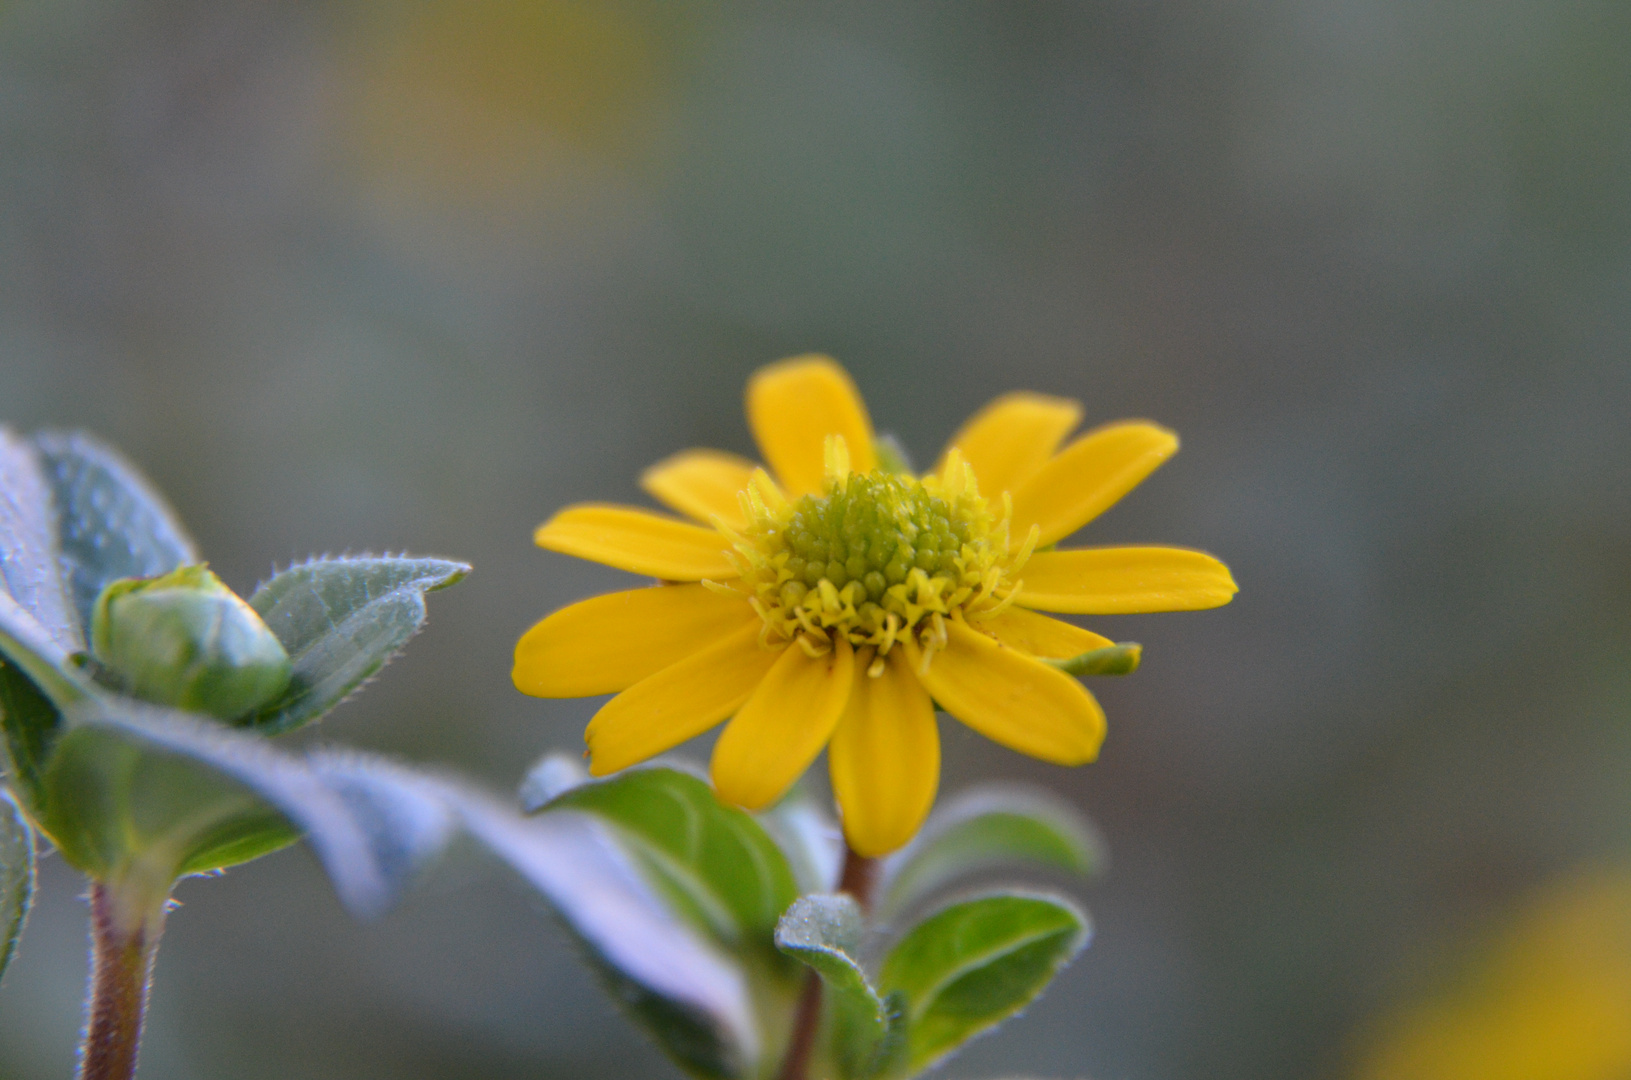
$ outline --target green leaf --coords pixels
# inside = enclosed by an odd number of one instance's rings
[[[124,732],[93,724],[73,728],[60,736],[43,779],[41,824],[68,862],[99,881],[137,880],[146,892],[167,891],[173,880],[190,873],[222,868],[285,846],[299,837],[296,829],[255,791],[217,768],[203,767],[193,755],[162,752]]]
[[[182,564],[200,562],[189,537],[161,495],[118,451],[86,434],[45,432],[32,438],[54,497],[57,544],[67,578],[68,594],[81,628],[88,627],[93,603],[107,583],[120,578],[152,576],[169,572]]]
[[[1044,662],[1075,676],[1123,676],[1135,673],[1141,662],[1141,645],[1137,643],[1122,643],[1085,652],[1072,657],[1060,659],[1043,658]]]
[[[666,898],[658,896],[628,854],[627,835],[598,814],[557,806],[528,819],[468,791],[455,798],[467,830],[516,868],[546,898],[584,948],[590,963],[606,981],[613,996],[679,1066],[693,1076],[732,1080],[763,1075],[765,1054],[759,1011],[774,1007],[735,962],[679,918]]]
[[[32,445],[0,426],[0,592],[6,592],[39,622],[48,635],[65,650],[76,651],[84,647],[83,635],[63,582],[56,541],[56,517],[52,492]]]
[[[545,813],[567,808],[593,814],[619,827],[660,889],[693,921],[729,948],[770,953],[771,939],[780,914],[796,899],[797,889],[786,858],[762,828],[746,812],[720,804],[705,780],[666,766],[630,770],[607,780],[583,784],[565,791],[543,809]]]
[[[21,810],[8,791],[0,787],[0,976],[4,972],[14,954],[32,898],[35,856],[33,832]]]
[[[269,735],[293,730],[323,715],[377,671],[422,627],[426,616],[424,593],[452,585],[469,573],[469,565],[445,560],[363,556],[313,560],[278,573],[248,600],[290,655],[293,675],[286,692],[247,723]]]
[[[391,905],[461,828],[520,871],[561,916],[630,1011],[651,1029],[662,1046],[695,1075],[726,1078],[756,1075],[762,1051],[757,1000],[740,967],[678,918],[625,853],[624,836],[595,815],[566,810],[528,819],[469,785],[354,752],[324,750],[293,756],[256,733],[141,703],[92,699],[66,709],[67,730],[53,755],[46,779],[49,819],[45,824],[69,860],[99,878],[165,891],[174,877],[253,857],[304,832],[344,904],[357,915],[375,915]]]
[[[65,711],[68,727],[52,757],[45,781],[47,802],[40,822],[70,862],[100,880],[138,880],[149,888],[167,887],[178,876],[223,868],[285,845],[305,833],[344,903],[357,914],[370,915],[385,910],[452,834],[452,812],[441,794],[401,781],[390,763],[337,751],[318,752],[303,758],[280,752],[265,738],[192,715],[127,701],[88,701]]]
[[[901,1014],[875,992],[855,956],[865,925],[857,902],[847,894],[804,895],[789,908],[778,923],[774,939],[777,948],[818,972],[825,986],[826,1047],[841,1080],[866,1080],[884,1073],[903,1044],[904,1030]]]
[[[1023,862],[1075,874],[1091,874],[1104,862],[1103,843],[1079,810],[1043,791],[1014,785],[984,785],[969,790],[935,810],[914,842],[884,863],[878,890],[880,913],[891,918],[955,881],[1004,865]]]
[[[903,994],[907,1018],[909,1070],[915,1074],[958,1048],[967,1040],[990,1029],[1028,1005],[1089,940],[1087,917],[1064,899],[1042,895],[1007,893],[985,896],[949,905],[913,927],[886,957],[878,982],[883,991]]]
[[[11,778],[26,803],[37,810],[40,804],[41,778],[44,766],[61,725],[61,717],[56,707],[19,668],[0,654],[0,731],[4,732],[6,755],[9,759]]]

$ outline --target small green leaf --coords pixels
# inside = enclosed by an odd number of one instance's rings
[[[33,832],[21,810],[8,791],[0,787],[0,976],[4,972],[14,954],[32,898],[35,854]]]
[[[1079,810],[1043,791],[1014,785],[986,785],[972,788],[935,810],[914,842],[885,862],[878,890],[880,911],[891,918],[951,883],[998,866],[1023,862],[1075,874],[1091,874],[1104,863],[1103,843]]]
[[[846,893],[802,896],[782,916],[775,933],[775,947],[817,971],[825,985],[826,1041],[829,1054],[842,1080],[867,1080],[884,1072],[903,1043],[904,1032],[899,1011],[893,1009],[875,992],[855,956],[864,927],[862,914],[856,901]]]
[[[765,832],[746,812],[721,804],[705,781],[671,767],[633,769],[610,779],[570,788],[547,805],[543,813],[569,808],[597,815],[615,825],[625,834],[661,889],[696,923],[728,947],[767,953],[778,917],[798,895],[786,858]]]
[[[68,651],[83,649],[83,637],[64,585],[57,547],[56,518],[51,489],[32,445],[0,426],[0,592],[7,592],[22,609],[30,613],[56,642]]]
[[[81,628],[89,627],[92,605],[105,586],[118,578],[151,577],[199,560],[189,537],[164,499],[139,471],[113,448],[85,434],[48,432],[35,435],[33,440],[55,499],[57,546],[64,564],[71,600]]]
[[[1141,645],[1137,643],[1123,643],[1088,651],[1077,656],[1061,659],[1044,658],[1044,662],[1075,676],[1124,676],[1136,672],[1141,662]]]
[[[287,691],[248,722],[266,735],[295,730],[325,713],[375,673],[422,627],[426,616],[424,593],[452,585],[469,573],[468,565],[445,560],[380,557],[350,557],[309,561],[280,572],[258,590],[248,601],[284,646],[294,665]]]
[[[990,1029],[1028,1005],[1087,942],[1089,931],[1086,916],[1062,898],[1005,892],[951,904],[913,927],[886,957],[879,980],[881,990],[903,994],[907,1020],[909,1070],[914,1074],[954,1051],[972,1037]]]

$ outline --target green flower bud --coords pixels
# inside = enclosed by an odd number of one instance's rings
[[[97,598],[93,611],[91,633],[92,654],[136,698],[228,719],[238,719],[274,699],[289,683],[292,667],[284,647],[251,607],[224,585],[205,565],[184,566],[156,578],[118,580],[109,584]]]

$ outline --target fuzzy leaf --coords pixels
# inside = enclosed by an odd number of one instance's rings
[[[767,952],[779,916],[798,895],[786,858],[765,832],[746,812],[720,804],[706,782],[688,773],[664,766],[630,770],[610,779],[574,787],[547,804],[543,813],[568,808],[596,815],[617,826],[664,893],[697,924],[729,948]]]
[[[1028,1005],[1087,942],[1089,931],[1086,916],[1062,898],[1005,892],[951,904],[914,926],[886,957],[878,982],[882,991],[902,994],[907,1012],[908,1069],[915,1074],[950,1053],[972,1037],[990,1029]]]
[[[305,834],[346,906],[359,916],[375,915],[391,905],[461,827],[513,866],[550,901],[635,1015],[652,1028],[661,1045],[698,1076],[732,1078],[752,1074],[761,1053],[751,997],[740,969],[673,916],[626,857],[612,831],[589,815],[571,811],[528,819],[467,785],[355,752],[315,751],[303,757],[282,752],[260,735],[172,711],[125,702],[89,701],[66,712],[71,728],[62,738],[47,779],[50,830],[68,859],[97,877],[137,874],[146,877],[196,872],[248,858]]]
[[[160,889],[182,875],[233,865],[287,845],[299,836],[298,828],[274,807],[276,802],[307,802],[315,812],[327,800],[340,815],[339,799],[298,771],[285,767],[282,756],[219,725],[163,709],[122,702],[112,709],[99,700],[68,709],[68,726],[57,741],[42,779],[40,823],[68,862],[95,879],[106,880],[136,875],[147,889]],[[268,800],[269,790],[282,796]]]
[[[218,869],[256,857],[306,835],[348,909],[365,916],[383,912],[452,835],[453,815],[440,792],[402,780],[400,767],[361,755],[321,750],[303,758],[281,752],[263,737],[194,716],[138,703],[90,701],[67,710],[68,728],[51,760],[43,825],[69,861],[101,880],[136,872],[149,881]]]
[[[1075,874],[1092,874],[1104,861],[1102,842],[1085,818],[1070,805],[1041,790],[1012,785],[987,785],[970,789],[936,810],[911,844],[885,862],[879,886],[880,912],[890,918],[958,880],[1001,865],[1024,862]]]
[[[842,1080],[866,1080],[882,1073],[902,1043],[904,1034],[901,1015],[876,994],[855,956],[863,930],[863,918],[857,902],[846,893],[802,896],[782,916],[775,933],[775,947],[817,971],[826,987],[827,1048]]]
[[[8,791],[0,787],[0,976],[4,972],[14,954],[32,898],[35,856],[33,832],[21,810]]]
[[[624,854],[624,838],[599,815],[557,806],[543,814],[525,819],[487,799],[467,793],[457,800],[467,830],[510,863],[552,903],[625,1009],[652,1034],[658,1045],[691,1075],[723,1080],[761,1075],[761,1051],[754,1005],[759,1002],[742,969],[675,917],[669,904],[652,892],[645,879]]]
[[[293,674],[287,691],[247,723],[264,733],[275,734],[295,729],[324,714],[375,673],[421,628],[426,616],[424,593],[456,583],[470,571],[466,564],[437,559],[350,557],[314,560],[285,570],[260,587],[248,601],[291,655]]]
[[[83,636],[63,581],[56,540],[56,516],[52,492],[33,445],[0,426],[0,590],[9,594],[23,610],[28,611],[58,645],[69,652],[84,648]]]
[[[199,560],[191,541],[166,502],[136,468],[111,447],[83,433],[44,433],[34,436],[41,466],[54,495],[57,543],[70,599],[83,636],[96,597],[108,583],[119,578],[155,576]]]

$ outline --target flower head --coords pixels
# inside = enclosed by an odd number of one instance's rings
[[[1095,759],[1106,727],[1097,701],[1056,662],[1113,646],[1112,641],[1041,612],[1104,614],[1200,609],[1225,604],[1237,589],[1226,567],[1206,553],[1162,546],[1053,550],[1053,546],[1110,506],[1177,450],[1176,436],[1148,422],[1122,422],[1093,430],[1060,448],[1081,417],[1075,402],[1023,393],[998,398],[957,433],[935,470],[918,477],[883,464],[865,407],[842,367],[814,355],[770,364],[749,381],[746,412],[768,468],[710,449],[685,451],[650,468],[641,479],[648,493],[702,525],[631,507],[584,503],[558,511],[534,536],[539,546],[657,578],[659,585],[596,597],[564,608],[535,625],[517,644],[513,677],[519,690],[544,698],[616,693],[585,730],[593,774],[610,773],[652,757],[731,718],[713,751],[712,778],[721,798],[755,810],[781,797],[825,746],[849,845],[864,856],[888,853],[914,836],[933,801],[940,771],[935,705],[996,742],[1047,761],[1074,766]]]

